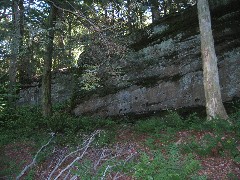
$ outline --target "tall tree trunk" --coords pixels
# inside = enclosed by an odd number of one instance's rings
[[[50,13],[48,19],[48,32],[46,50],[46,54],[44,60],[43,76],[42,83],[42,95],[43,111],[43,115],[44,117],[48,117],[52,115],[52,111],[51,94],[51,73],[52,65],[53,47],[53,43],[55,30],[54,29],[56,21],[57,9],[55,6],[51,5],[50,4],[51,8]]]
[[[127,23],[129,30],[130,34],[133,30],[132,20],[131,13],[132,10],[131,5],[131,0],[127,0]]]
[[[165,17],[167,14],[168,0],[163,0],[163,11]]]
[[[19,46],[19,59],[18,66],[19,76],[19,80],[20,84],[27,84],[30,79],[29,75],[28,75],[30,63],[29,60],[29,58],[25,56],[28,56],[27,52],[24,49],[23,39],[24,33],[24,9],[23,0],[19,0],[19,8],[20,12],[19,23],[20,29]]]
[[[175,3],[177,7],[177,11],[180,12],[181,10],[180,2],[181,4],[182,2],[181,1],[183,0],[175,0]]]
[[[70,45],[72,41],[72,20],[69,19],[68,22],[68,49],[69,47],[68,54],[68,58],[71,59],[72,59],[72,46]]]
[[[175,13],[174,12],[174,10],[172,0],[168,0],[167,6],[168,4],[169,14]]]
[[[115,11],[113,3],[111,5],[111,22],[110,22],[112,26],[114,25],[115,21]]]
[[[160,18],[159,4],[158,0],[150,0],[151,7],[152,17],[152,21],[153,23],[159,20]]]
[[[22,84],[30,83],[31,81],[32,76],[31,65],[31,55],[29,51],[28,52],[29,48],[27,46],[25,49],[24,44],[24,14],[25,10],[24,5],[24,0],[19,0],[19,5],[20,15],[19,24],[20,28],[19,47],[19,60],[18,65],[19,79],[19,83]],[[29,9],[28,11],[30,11]]]
[[[12,55],[10,59],[9,72],[9,92],[10,94],[9,99],[9,103],[12,108],[15,108],[16,100],[16,81],[17,67],[17,63],[19,55],[19,43],[20,31],[20,27],[19,23],[20,19],[19,9],[18,5],[17,0],[13,0],[12,3],[12,9],[13,13],[12,17],[13,21],[13,34],[11,48],[11,53]]]
[[[143,16],[144,12],[142,11],[140,11],[139,14],[139,21],[140,25],[139,28],[142,28],[144,24],[143,21]]]
[[[204,87],[206,103],[206,110],[208,119],[213,119],[211,118],[219,117],[225,119],[229,118],[228,117],[226,111],[223,105],[221,95],[219,81],[219,77],[217,63],[217,59],[214,46],[214,42],[212,33],[211,24],[211,19],[210,14],[209,5],[207,0],[198,0],[197,5],[199,21],[200,32],[201,36],[201,49],[203,64],[203,69]]]

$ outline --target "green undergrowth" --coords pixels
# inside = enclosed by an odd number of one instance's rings
[[[201,168],[200,162],[195,158],[193,154],[183,155],[181,154],[179,149],[176,145],[172,144],[165,148],[164,154],[161,150],[152,150],[147,152],[147,153],[143,151],[139,153],[139,156],[131,159],[127,161],[119,159],[112,159],[110,158],[103,163],[95,172],[91,171],[93,164],[91,160],[87,159],[80,163],[76,163],[77,169],[72,172],[76,175],[85,179],[108,179],[102,177],[106,177],[110,174],[115,175],[118,173],[136,179],[146,179],[150,180],[155,179],[161,179],[170,180],[174,179],[177,180],[188,179],[203,180],[207,178],[204,176],[199,176],[197,173]]]
[[[204,176],[200,176],[196,173],[201,169],[200,161],[196,160],[193,154],[184,155],[184,156],[181,154],[179,149],[176,144],[172,144],[165,148],[165,152],[164,154],[161,150],[157,150],[153,151],[151,156],[145,152],[142,153],[140,157],[138,162],[132,165],[134,171],[134,176],[138,179],[167,179],[165,180],[177,179],[181,180],[182,179],[206,179],[206,177]]]
[[[115,141],[117,123],[110,119],[83,117],[76,117],[65,111],[67,105],[60,105],[54,105],[53,115],[49,118],[44,118],[41,114],[41,108],[36,106],[30,107],[31,106],[19,107],[15,110],[9,109],[5,109],[1,112],[0,121],[1,124],[0,129],[0,150],[1,154],[0,159],[1,161],[0,166],[5,168],[0,170],[0,177],[7,177],[11,179],[12,175],[21,172],[20,164],[16,165],[12,159],[5,155],[5,148],[9,145],[13,145],[11,151],[15,152],[14,145],[19,146],[27,144],[27,147],[32,148],[32,158],[40,148],[47,143],[50,138],[52,133],[54,133],[54,137],[50,144],[40,152],[37,159],[37,163],[44,162],[52,153],[56,147],[66,147],[74,149],[77,146],[82,144],[84,140],[84,137],[88,136],[96,130],[100,130],[100,133],[95,138],[93,145],[94,147],[99,148],[107,146]],[[31,176],[29,173],[28,175],[31,180]]]
[[[236,112],[230,115],[228,121],[220,118],[216,118],[211,120],[206,120],[205,118],[201,118],[195,113],[189,115],[188,117],[184,118],[180,116],[177,112],[173,111],[169,111],[167,115],[163,117],[154,116],[146,119],[137,121],[135,124],[135,128],[136,132],[152,134],[157,134],[160,132],[167,132],[172,130],[176,132],[183,130],[207,131],[210,131],[218,134],[222,134],[231,133],[237,135],[235,136],[239,136],[240,134],[239,130],[240,126],[240,110],[236,110]]]
[[[236,163],[240,163],[240,154],[237,148],[240,144],[240,110],[238,109],[230,115],[229,120],[233,123],[229,125],[228,121],[217,118],[210,121],[200,117],[196,114],[192,114],[187,117],[181,117],[176,111],[170,111],[163,117],[151,117],[137,121],[105,119],[101,118],[79,117],[75,117],[66,111],[66,105],[58,105],[54,107],[53,117],[47,118],[43,118],[41,114],[41,107],[25,107],[17,108],[15,112],[6,108],[1,115],[0,124],[0,150],[8,144],[19,142],[32,144],[34,150],[32,155],[49,140],[51,133],[55,133],[55,137],[48,147],[40,153],[37,162],[40,163],[45,161],[51,154],[56,146],[74,148],[83,143],[83,138],[97,130],[101,130],[100,134],[96,137],[92,145],[93,148],[99,148],[110,147],[114,144],[117,134],[128,127],[137,136],[146,135],[147,138],[143,139],[143,145],[149,149],[147,152],[139,149],[138,156],[131,159],[127,162],[121,159],[106,159],[94,172],[92,171],[93,161],[84,158],[81,164],[76,164],[79,169],[71,173],[77,174],[84,179],[97,179],[102,178],[104,174],[121,172],[128,176],[134,177],[137,179],[206,179],[206,177],[200,177],[196,174],[201,167],[200,162],[194,157],[197,155],[201,157],[212,156],[227,156],[232,158]],[[19,167],[10,160],[6,160],[4,156],[1,156],[1,166],[10,167],[1,172],[0,177],[10,175],[20,171]],[[180,141],[179,135],[182,131],[189,134]],[[34,168],[28,175],[29,179],[34,176]],[[111,167],[109,171],[105,172],[107,167]]]
[[[116,125],[116,122],[110,119],[97,118],[85,117],[76,117],[64,111],[65,106],[58,105],[54,107],[54,111],[52,116],[48,118],[44,118],[41,114],[41,108],[36,106],[32,107],[19,107],[12,113],[13,111],[9,109],[5,110],[2,115],[0,121],[1,124],[0,129],[0,146],[6,144],[15,140],[34,139],[34,138],[39,139],[39,137],[46,136],[50,133],[55,133],[60,143],[73,143],[79,140],[79,135],[83,134],[87,134],[92,132],[97,129],[103,129],[106,133],[109,132],[112,137],[112,132],[109,130],[113,131]]]
[[[182,117],[177,114],[176,112],[170,111],[169,111],[168,115],[167,115],[164,117],[151,117],[147,119],[143,120],[137,121],[135,127],[136,131],[143,133],[151,133],[155,134],[165,130],[174,128],[174,129],[178,130],[182,128],[184,124],[183,121]]]
[[[240,143],[240,110],[236,109],[235,113],[232,113],[227,121],[219,118],[208,120],[201,118],[194,113],[185,118],[183,118],[175,112],[171,111],[164,117],[151,117],[145,120],[138,121],[135,125],[135,130],[138,134],[145,133],[149,136],[145,141],[145,145],[155,150],[163,147],[173,143],[177,143],[182,153],[186,154],[191,153],[196,154],[203,157],[208,156],[223,156],[223,157],[227,156],[232,158],[236,163],[240,163],[240,153],[239,149]],[[185,132],[187,135],[187,137],[180,137],[179,132]]]

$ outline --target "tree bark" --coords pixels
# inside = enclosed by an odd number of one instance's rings
[[[68,19],[68,47],[69,45],[68,49],[69,47],[68,54],[68,58],[71,59],[72,59],[72,46],[70,44],[72,41],[72,20]]]
[[[177,7],[177,11],[180,12],[181,10],[180,2],[181,3],[183,2],[180,0],[175,0],[175,3]]]
[[[25,84],[29,82],[30,78],[29,69],[30,63],[27,52],[26,51],[24,48],[23,38],[24,36],[24,9],[23,0],[19,0],[20,19],[19,20],[20,31],[19,44],[19,60],[18,65],[19,79],[19,83],[21,84]]]
[[[127,23],[129,30],[129,31],[131,34],[133,30],[132,19],[131,14],[132,8],[130,7],[131,5],[131,0],[127,0]]]
[[[152,23],[153,23],[159,20],[160,18],[159,4],[158,0],[150,0],[151,7],[152,17]]]
[[[164,16],[168,15],[167,14],[167,0],[163,0],[163,9],[162,7],[163,11]]]
[[[12,9],[13,13],[12,17],[13,21],[13,32],[11,48],[11,55],[9,67],[9,91],[10,95],[8,101],[9,99],[9,103],[10,107],[15,108],[16,102],[16,83],[17,67],[17,63],[19,56],[19,47],[20,27],[19,20],[20,22],[20,17],[18,4],[16,0],[13,0],[12,3]]]
[[[206,105],[207,118],[210,119],[218,117],[225,119],[229,118],[228,117],[225,109],[222,102],[221,94],[220,90],[219,77],[217,63],[217,59],[214,46],[214,42],[212,33],[211,24],[211,19],[210,14],[209,5],[207,0],[198,0],[197,5],[199,21],[200,32],[201,38],[201,49],[203,64],[203,73],[204,89],[205,93]]]
[[[44,60],[43,76],[42,83],[42,99],[43,111],[43,115],[44,117],[48,117],[52,115],[52,111],[51,92],[51,73],[52,65],[53,47],[53,43],[55,30],[54,29],[56,21],[57,12],[57,8],[55,6],[51,5],[50,4],[51,8],[50,13],[48,19],[48,32],[46,50],[46,54]]]

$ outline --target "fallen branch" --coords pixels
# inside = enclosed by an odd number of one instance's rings
[[[102,160],[105,160],[103,159],[111,155],[112,152],[111,152],[107,154],[105,154],[106,150],[107,149],[103,149],[103,150],[97,162],[95,163],[93,169],[94,167],[94,171],[96,171],[98,166]]]
[[[67,158],[76,153],[82,150],[83,150],[83,151],[80,156],[77,157],[69,164],[62,170],[61,171],[54,179],[55,180],[57,180],[65,171],[70,170],[74,163],[83,158],[83,157],[88,149],[90,145],[94,140],[94,137],[98,134],[100,133],[99,129],[98,131],[96,131],[83,143],[83,147],[72,152],[67,155],[61,160],[60,160],[54,168],[52,172],[50,174],[48,178],[48,180],[51,180],[53,175],[56,171],[63,163]]]
[[[52,136],[47,143],[40,148],[34,157],[31,163],[26,166],[25,167],[21,172],[16,178],[16,180],[19,180],[26,172],[26,171],[36,164],[36,160],[38,156],[39,153],[47,146],[48,146],[54,137],[55,133],[51,133]]]
[[[112,168],[112,166],[108,165],[107,166],[104,172],[102,178],[101,176],[101,180],[105,180],[104,179],[108,170]]]
[[[122,161],[115,163],[117,164],[111,165],[106,165],[108,166],[104,169],[106,170],[104,171],[102,176],[101,179],[102,180],[106,179],[106,176],[109,175],[112,177],[110,178],[114,180],[116,180],[120,178],[126,174],[120,174],[119,170],[115,175],[114,177],[111,176],[111,174],[113,166],[114,167],[116,167],[120,165],[124,165],[130,160],[138,153],[136,152],[133,153],[129,153],[131,154],[129,155],[125,158],[123,162]],[[111,160],[121,156],[124,155],[125,153],[123,155],[123,152],[122,154],[123,150],[121,147],[119,150],[117,146],[116,150],[116,154],[112,157],[109,159],[107,160]],[[108,171],[108,174],[107,173]]]

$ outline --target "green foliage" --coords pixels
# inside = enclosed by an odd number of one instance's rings
[[[239,180],[238,176],[233,173],[229,173],[228,176],[229,179],[234,180]]]
[[[0,84],[0,129],[1,127],[1,126],[5,126],[6,120],[11,119],[13,118],[14,114],[14,109],[10,108],[9,103],[8,105],[8,100],[11,96],[11,98],[16,98],[16,97],[8,93],[8,88],[7,90],[8,82],[6,79],[6,77],[3,78],[3,80],[1,78],[3,77],[0,77],[0,81],[2,81]]]
[[[92,170],[93,166],[93,162],[88,159],[84,159],[86,160],[82,160],[84,161],[80,163],[76,162],[75,165],[77,167],[76,170],[72,170],[72,174],[78,175],[80,177],[84,180],[93,179],[93,174]]]
[[[146,138],[145,144],[151,149],[156,149],[159,147],[156,146],[155,139],[151,137],[147,139]]]
[[[99,136],[96,137],[94,143],[96,147],[103,147],[108,145],[114,142],[116,134],[117,133],[113,130],[104,130],[100,132]]]
[[[208,131],[212,131],[215,133],[220,135],[221,134],[230,133],[234,132],[234,133],[238,134],[240,126],[240,110],[236,109],[236,112],[230,115],[230,119],[226,120],[220,118],[216,118],[209,120],[202,118],[198,117],[196,113],[194,113],[188,116],[184,121],[185,128],[193,130]]]
[[[203,124],[206,130],[211,130],[215,132],[221,134],[219,133],[231,132],[232,130],[232,125],[226,120],[218,118],[215,118],[208,121],[205,121],[204,124]]]
[[[183,151],[187,153],[191,152],[192,153],[196,153],[201,156],[213,156],[226,155],[225,153],[232,155],[232,157],[237,157],[237,156],[239,153],[236,146],[236,139],[232,137],[227,137],[218,135],[214,135],[206,134],[204,137],[199,140],[197,140],[193,137],[190,138],[186,144],[182,145],[182,147]]]
[[[2,155],[3,156],[0,156],[1,163],[0,161],[0,167],[6,167],[8,168],[0,169],[0,177],[8,177],[8,179],[13,179],[13,177],[12,177],[15,172],[20,172],[20,168],[23,163],[24,162],[19,163],[12,161],[7,160],[9,159],[3,159],[6,158]]]
[[[173,128],[178,129],[182,128],[184,124],[183,121],[183,120],[180,115],[177,114],[177,112],[169,111],[167,115],[166,116],[162,118],[158,117],[153,117],[149,119],[145,120],[138,121],[136,124],[135,129],[140,132],[149,133],[159,133],[159,131]]]
[[[98,118],[84,117],[75,117],[62,110],[66,109],[66,105],[58,105],[54,107],[54,112],[52,117],[46,118],[42,117],[41,108],[37,106],[30,107],[30,106],[23,107],[19,107],[13,112],[11,109],[7,108],[4,110],[4,114],[2,116],[0,130],[0,144],[4,144],[14,139],[24,138],[28,138],[42,132],[54,132],[60,135],[64,135],[64,138],[56,138],[61,139],[62,143],[73,142],[79,138],[77,134],[82,133],[80,132],[86,133],[91,132],[97,129],[106,129],[105,135],[100,136],[99,140],[99,144],[105,144],[110,141],[111,131],[106,130],[109,129],[114,130],[113,128],[116,124],[113,120],[109,119]]]
[[[52,131],[60,133],[76,133],[80,131],[81,132],[91,132],[97,129],[101,129],[108,128],[115,125],[115,122],[110,119],[93,118],[89,117],[80,117],[82,118],[77,117],[73,117],[69,115],[57,113],[58,114],[54,114],[48,121],[49,126]]]
[[[138,179],[172,179],[207,179],[203,176],[197,176],[197,172],[201,167],[199,161],[195,160],[193,155],[191,154],[184,156],[181,155],[176,145],[172,145],[167,148],[167,153],[163,154],[160,150],[154,151],[149,152],[149,154],[143,153],[137,159],[126,162],[120,159],[112,159],[110,158],[103,163],[94,171],[93,168],[93,162],[87,159],[80,163],[76,163],[77,167],[72,173],[84,179],[98,179],[102,178],[105,173],[105,177],[111,172],[119,172],[130,175]]]
[[[184,121],[184,123],[186,126],[187,127],[190,129],[198,130],[202,130],[203,128],[203,122],[206,121],[202,119],[196,114],[198,113],[192,113],[194,114],[190,114]]]
[[[135,126],[135,129],[140,132],[147,133],[151,133],[155,132],[155,133],[163,129],[165,129],[166,125],[163,122],[161,118],[155,117],[153,117],[146,120],[142,120],[138,121],[137,122]]]
[[[195,160],[193,155],[191,154],[185,157],[181,156],[179,151],[176,145],[172,145],[170,146],[169,146],[167,154],[163,154],[160,150],[154,152],[153,157],[152,157],[144,152],[140,157],[139,162],[135,165],[133,166],[134,172],[134,177],[138,178],[139,179],[172,179],[188,179],[195,176],[197,172],[200,168],[200,163],[196,160]],[[204,176],[200,178],[204,179]]]
[[[149,133],[157,133],[160,131],[168,129],[176,129],[174,130],[187,129],[205,131],[212,131],[218,134],[230,133],[235,132],[235,133],[240,135],[239,128],[240,130],[240,111],[238,108],[235,113],[231,114],[229,121],[233,122],[231,124],[227,121],[219,118],[215,118],[211,120],[207,120],[203,118],[200,118],[196,113],[190,114],[187,118],[183,119],[177,112],[172,111],[168,111],[168,114],[164,117],[152,117],[148,119],[144,120],[137,121],[135,127],[136,130],[140,132]]]
[[[33,135],[41,129],[43,129],[46,127],[42,117],[41,114],[40,109],[37,107],[19,107],[21,108],[17,108],[14,112],[11,108],[6,108],[4,112],[4,116],[2,120],[2,125],[0,128],[1,132],[0,133],[0,144],[8,141],[9,137],[10,139],[30,137],[32,135]]]
[[[182,118],[177,112],[173,111],[169,111],[168,115],[164,117],[164,120],[168,127],[179,129],[183,127],[184,123],[183,125],[183,120]]]
[[[99,80],[100,82],[100,78],[97,76],[97,72],[99,67],[91,66],[89,66],[87,70],[82,74],[82,80],[80,84],[81,89],[84,90],[88,91],[93,90],[99,87],[100,87]]]
[[[137,158],[126,163],[120,159],[111,159],[104,161],[97,170],[93,172],[93,162],[85,158],[81,164],[77,164],[79,170],[71,172],[87,179],[98,179],[102,177],[107,166],[111,166],[111,172],[122,172],[131,175],[138,179],[203,179],[206,177],[198,177],[196,173],[200,167],[199,162],[195,160],[192,154],[196,153],[201,156],[222,155],[232,155],[233,159],[236,163],[240,163],[239,152],[236,147],[239,137],[235,136],[239,130],[239,120],[240,114],[238,110],[231,116],[232,126],[225,121],[220,119],[214,119],[211,121],[202,120],[195,114],[190,115],[188,118],[184,119],[175,112],[170,111],[165,117],[154,117],[136,122],[135,128],[138,132],[149,133],[150,137],[146,140],[145,145],[151,149],[148,153],[143,153]],[[56,136],[55,143],[63,145],[81,143],[83,134],[91,132],[97,129],[102,129],[101,133],[96,138],[93,143],[94,147],[100,148],[108,145],[114,141],[116,122],[110,119],[83,117],[76,117],[72,116],[66,112],[67,105],[58,105],[54,107],[54,115],[50,118],[43,118],[41,114],[41,107],[18,107],[14,113],[6,108],[5,110],[7,119],[5,119],[0,133],[0,146],[15,139],[26,138],[33,140],[39,147],[46,138],[47,132],[56,132]],[[188,155],[182,155],[176,145],[172,145],[172,142],[175,141],[176,132],[183,129],[206,132],[206,135],[202,138],[198,138],[194,136],[188,138],[186,143],[179,144],[181,149],[185,154],[192,153]],[[38,161],[42,161],[52,151],[48,150],[39,155]],[[161,141],[161,146],[158,146],[157,140]],[[167,149],[163,148],[163,143]],[[28,175],[31,179],[32,174]],[[41,135],[42,132],[46,133]]]
[[[36,106],[30,107],[31,106],[27,106],[25,107],[21,107],[17,108],[16,113],[17,120],[16,121],[12,121],[13,123],[12,125],[16,128],[23,128],[24,130],[24,127],[30,130],[33,130],[45,128],[45,124],[42,117],[41,111],[41,107]]]
[[[238,153],[233,159],[236,164],[240,165],[240,153],[238,151]]]
[[[238,108],[237,108],[235,113],[231,114],[230,119],[232,123],[233,121],[233,125],[232,128],[233,132],[235,132],[238,137],[240,137],[240,133],[239,128],[240,130],[240,107]]]
[[[7,98],[8,96],[6,86],[3,82],[3,85],[1,82],[0,87],[0,120],[2,117],[2,113],[4,110],[6,106],[7,102]]]
[[[81,163],[78,162],[74,164],[78,167],[77,169],[72,171],[72,174],[77,175],[83,179],[83,180],[87,180],[89,179],[93,180],[104,179],[106,178],[109,173],[114,172],[120,172],[129,173],[129,171],[132,167],[132,163],[127,163],[123,160],[111,158],[110,158],[103,162],[95,171],[94,168],[93,168],[95,163],[88,159],[83,160]],[[103,178],[104,176],[105,178]]]
[[[218,146],[221,140],[219,137],[215,137],[208,134],[206,134],[203,138],[197,141],[193,138],[190,138],[189,143],[183,145],[182,149],[184,150],[182,151],[189,153],[189,152],[194,153],[194,152],[201,156],[216,155],[219,153],[218,151],[220,150]],[[217,154],[213,154],[213,153],[217,153]],[[217,152],[215,152],[216,150]]]
[[[25,180],[34,180],[34,173],[35,173],[33,169],[31,169],[30,172],[29,171],[25,178]]]

